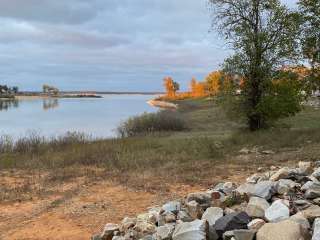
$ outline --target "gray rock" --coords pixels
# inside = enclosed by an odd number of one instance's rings
[[[149,222],[145,221],[138,220],[136,224],[133,229],[133,230],[137,232],[141,235],[151,235],[155,233],[156,228],[154,224]]]
[[[314,204],[319,205],[320,205],[320,198],[317,198],[312,200]]]
[[[240,213],[234,212],[236,213],[232,213],[221,218],[216,221],[214,228],[219,237],[223,237],[222,236],[224,232],[233,230],[238,229],[247,229],[247,225],[250,221],[251,220],[249,216],[248,216],[246,212],[238,212]]]
[[[255,184],[249,183],[244,183],[246,184],[242,184],[235,190],[240,194],[246,194],[250,196],[254,196],[253,195],[255,191]]]
[[[155,239],[152,235],[148,235],[146,236],[145,236],[139,239],[140,240],[155,240]],[[131,240],[131,239],[130,238],[130,240]]]
[[[301,190],[303,191],[307,191],[310,187],[311,185],[312,187],[313,181],[307,181],[303,186],[302,184]]]
[[[295,222],[287,220],[276,223],[268,223],[261,227],[257,234],[256,240],[305,240],[309,239],[309,233],[305,232],[301,225]]]
[[[266,208],[267,210],[270,206],[268,202],[265,199],[257,197],[251,197],[247,206],[246,211],[249,216],[255,218],[263,218],[265,214]]]
[[[256,234],[256,231],[254,230],[239,229],[239,230],[228,231],[223,234],[223,240],[230,240],[234,238],[236,240],[253,240]]]
[[[181,203],[178,201],[173,201],[169,202],[163,205],[162,208],[163,211],[170,212],[177,214],[181,209]]]
[[[248,227],[248,229],[253,230],[259,230],[266,222],[262,219],[258,219],[258,218],[253,220],[247,225]]]
[[[224,209],[224,215],[226,215],[236,212],[234,209],[230,208],[229,209],[228,207]]]
[[[136,223],[137,219],[136,221],[136,218],[133,218],[125,217],[122,221],[120,226],[119,229],[121,232],[125,232],[129,229],[134,227]]]
[[[279,169],[276,173],[271,176],[270,179],[272,181],[277,181],[281,179],[288,178],[290,173],[290,169],[286,167],[284,168]]]
[[[175,228],[175,225],[173,224],[166,224],[166,225],[158,227],[157,226],[156,233],[154,235],[155,240],[171,240],[172,238],[173,233]]]
[[[297,211],[301,211],[305,209],[306,209],[312,205],[309,201],[301,199],[302,200],[295,200],[293,203]]]
[[[172,223],[176,221],[176,215],[171,212],[170,213],[166,213],[164,217],[165,219],[165,223]]]
[[[150,210],[149,212],[140,214],[137,217],[137,221],[143,222],[147,222],[155,224],[157,221],[159,217],[158,213],[155,211]]]
[[[240,193],[241,194],[246,194],[250,196],[254,196],[266,199],[267,200],[271,199],[271,198],[275,192],[275,183],[271,181],[262,181],[255,184],[248,184],[248,183],[240,185],[237,189],[236,191]]]
[[[307,189],[305,193],[305,197],[308,199],[312,199],[320,197],[320,183],[311,182],[313,183],[311,184],[309,184]]]
[[[224,183],[222,190],[226,195],[227,193],[227,195],[232,193],[232,190],[233,192],[236,188],[236,185],[234,183],[230,182],[225,182],[227,183]]]
[[[193,221],[192,217],[185,211],[181,210],[183,211],[179,211],[178,216],[177,214],[177,219],[182,221],[183,222],[189,222]]]
[[[202,207],[206,208],[210,206],[211,205],[212,197],[210,193],[204,192],[200,192],[196,193],[192,193],[188,194],[186,201],[188,202],[195,201],[201,205]]]
[[[124,236],[125,239],[128,240],[134,239],[138,239],[144,236],[142,235],[144,234],[140,234],[136,231],[132,229],[129,229]]]
[[[216,207],[211,207],[207,209],[206,210],[202,216],[202,220],[207,220],[209,225],[209,226],[213,226],[216,222],[216,221],[222,217],[223,217],[223,209]]]
[[[188,214],[194,219],[201,219],[203,212],[202,208],[199,203],[193,200],[194,201],[187,202],[186,206],[187,208]]]
[[[288,206],[289,204],[289,202],[281,199],[274,201],[270,207],[265,211],[265,218],[270,222],[278,222],[289,218],[290,214],[290,211]]]
[[[309,228],[310,230],[310,224],[308,220],[306,218],[299,214],[296,214],[292,216],[287,220],[293,221],[300,224],[307,232]]]
[[[316,218],[320,218],[320,207],[316,205],[312,205],[306,209],[301,211],[298,213],[296,214],[299,214],[300,216],[300,214],[311,222],[313,222]]]
[[[118,231],[119,231],[119,225],[110,223],[109,223],[107,224],[106,224],[102,233],[100,237],[101,237],[102,240],[112,240],[113,237],[115,232]]]
[[[316,178],[318,180],[320,180],[320,168],[317,168],[312,174],[312,176]]]
[[[319,240],[320,238],[320,218],[316,218],[313,225],[313,231],[312,240]]]
[[[261,178],[262,174],[257,173],[255,174],[254,174],[246,179],[246,182],[252,184],[256,184],[259,180]]]
[[[206,240],[207,238],[208,226],[206,221],[204,220],[196,220],[192,222],[178,224],[175,229],[172,239],[175,240]]]
[[[299,186],[299,184],[298,184],[293,181],[289,179],[280,179],[276,184],[275,188],[276,188],[277,193],[281,195],[288,193],[290,190],[294,190],[294,188]]]

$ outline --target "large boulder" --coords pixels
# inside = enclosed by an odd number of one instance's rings
[[[313,233],[312,240],[319,240],[320,238],[320,218],[316,218],[318,219],[315,219],[313,226]]]
[[[177,225],[173,234],[172,239],[175,240],[208,240],[208,225],[206,221],[207,220],[194,220],[196,221],[185,223],[181,223]]]
[[[211,207],[207,209],[206,210],[202,216],[202,219],[207,221],[209,224],[209,226],[213,226],[216,222],[216,221],[222,217],[223,217],[223,209],[216,207]]]
[[[236,191],[240,193],[241,194],[246,194],[250,196],[254,196],[266,199],[267,200],[271,199],[271,198],[275,192],[275,183],[271,181],[262,181],[255,184],[248,184],[248,183],[240,185],[237,189]]]
[[[308,232],[305,232],[303,228],[302,228],[300,224],[289,220],[285,220],[277,223],[268,223],[261,227],[257,234],[256,240],[308,240],[309,236]]]
[[[265,210],[269,208],[270,206],[268,202],[265,199],[257,197],[251,197],[247,206],[246,211],[249,216],[255,218],[263,218],[265,214]]]
[[[289,206],[289,202],[281,199],[274,201],[270,207],[265,211],[265,218],[270,222],[278,222],[289,218],[290,214]]]
[[[224,232],[233,230],[238,229],[246,229],[248,228],[247,225],[250,221],[251,220],[247,213],[245,212],[236,212],[227,215],[217,220],[215,224],[214,228],[219,237],[222,237]]]

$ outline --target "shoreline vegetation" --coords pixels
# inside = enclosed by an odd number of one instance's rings
[[[120,138],[100,139],[95,139],[79,133],[69,133],[64,136],[48,139],[35,135],[28,136],[14,141],[7,136],[2,136],[0,140],[0,169],[20,169],[29,170],[39,168],[44,171],[61,172],[62,175],[76,174],[73,171],[80,166],[103,168],[110,173],[119,171],[126,175],[130,175],[142,171],[157,171],[158,177],[167,176],[167,171],[174,175],[167,180],[188,181],[195,178],[195,182],[206,182],[209,175],[205,171],[196,177],[189,166],[208,165],[211,172],[216,166],[227,164],[228,156],[236,154],[243,147],[252,148],[261,147],[278,151],[288,148],[300,148],[320,142],[320,110],[310,106],[305,106],[303,111],[295,116],[283,119],[271,128],[260,132],[251,132],[247,130],[244,122],[238,119],[229,119],[221,106],[211,99],[205,98],[175,101],[180,106],[173,111],[169,109],[161,110],[156,113],[147,113],[133,117],[120,124],[118,131]],[[235,162],[232,164],[243,164]],[[68,173],[69,169],[72,173]]]

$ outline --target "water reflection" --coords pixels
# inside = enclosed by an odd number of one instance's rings
[[[18,108],[20,103],[20,100],[14,99],[0,99],[0,111],[7,111],[12,108]],[[52,109],[59,107],[59,100],[56,98],[45,98],[47,99],[42,99],[42,109],[46,111]]]
[[[48,110],[56,108],[59,106],[59,102],[57,98],[46,98],[48,99],[43,99],[43,110]]]
[[[19,106],[19,101],[15,99],[1,99],[0,102],[0,111],[6,111],[11,108],[18,108]]]

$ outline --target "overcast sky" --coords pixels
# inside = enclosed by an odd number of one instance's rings
[[[162,89],[162,78],[169,75],[186,87],[193,75],[201,81],[208,72],[216,69],[230,53],[222,40],[213,32],[209,33],[210,27],[210,14],[207,9],[205,0],[0,0],[0,83],[19,86],[23,90],[40,90],[43,83],[54,85],[64,90],[79,90],[146,91],[157,91]],[[295,0],[286,0],[290,5],[294,5]]]

